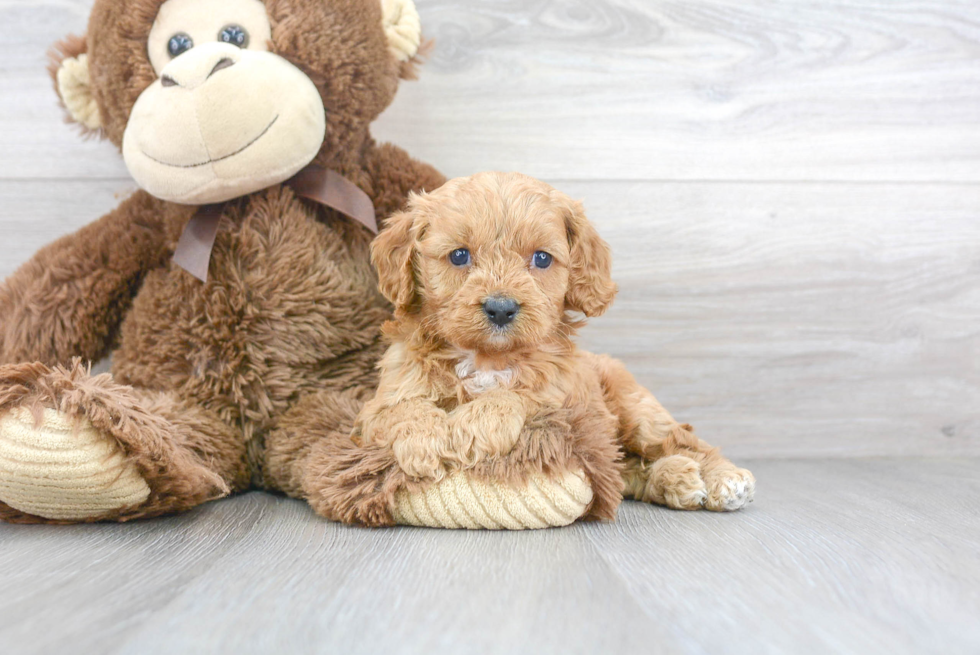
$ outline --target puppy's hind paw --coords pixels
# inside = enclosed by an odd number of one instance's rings
[[[709,473],[705,476],[706,496],[704,504],[705,508],[712,511],[734,511],[740,509],[753,500],[755,489],[755,479],[751,472],[745,469],[735,468],[726,468],[721,470]]]
[[[665,505],[674,509],[692,510],[703,509],[720,512],[739,510],[753,500],[755,489],[755,478],[749,470],[738,468],[727,460],[704,463],[686,455],[676,454],[651,462],[635,456],[626,457],[623,474],[625,486],[624,496],[642,501]]]

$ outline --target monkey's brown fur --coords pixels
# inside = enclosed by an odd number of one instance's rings
[[[300,496],[311,444],[346,417],[348,431],[359,402],[373,394],[376,362],[383,351],[379,330],[390,312],[369,262],[370,235],[361,226],[335,212],[300,199],[288,187],[279,185],[226,204],[210,266],[210,280],[204,285],[170,262],[179,236],[195,208],[170,204],[138,191],[106,217],[44,248],[0,286],[0,375],[0,412],[17,405],[53,408],[88,420],[122,447],[152,490],[148,502],[90,519],[126,520],[188,509],[206,500],[256,485]],[[372,197],[379,222],[403,205],[409,191],[437,188],[445,180],[437,171],[393,146],[374,143],[368,126],[393,99],[400,78],[411,76],[414,62],[399,62],[388,52],[379,3],[360,0],[265,0],[272,27],[272,50],[300,68],[317,85],[326,110],[327,132],[316,163],[340,173]],[[87,51],[94,95],[101,115],[103,135],[119,147],[133,103],[156,76],[147,58],[146,39],[162,0],[96,0],[86,39],[69,39],[53,52],[55,60]],[[97,360],[115,349],[112,375],[92,377],[76,359]],[[27,522],[46,521],[0,504],[0,519]]]
[[[419,489],[459,470],[520,486],[533,473],[556,476],[582,469],[595,492],[586,518],[612,519],[624,493],[638,499],[684,509],[735,510],[751,498],[755,480],[693,434],[689,425],[679,425],[618,361],[577,350],[572,338],[582,323],[569,312],[598,316],[611,304],[616,288],[610,277],[611,251],[587,220],[580,205],[545,184],[522,175],[487,173],[450,181],[433,193],[412,196],[407,210],[393,216],[371,249],[384,293],[396,306],[396,318],[385,327],[391,346],[382,361],[380,386],[357,419],[353,440],[333,431],[314,446],[307,481],[312,503],[321,513],[339,520],[376,525],[390,524],[395,492],[409,484]],[[514,299],[520,306],[511,323],[495,328],[484,311],[484,302],[493,297]],[[451,264],[450,254],[464,247],[470,254],[469,264]],[[535,267],[532,257],[541,250],[554,257],[547,267]]]

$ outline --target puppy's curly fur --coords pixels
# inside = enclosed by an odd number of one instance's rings
[[[451,181],[436,191],[411,197],[407,211],[394,215],[372,246],[372,258],[379,273],[380,288],[396,307],[395,319],[384,327],[391,345],[381,364],[381,381],[376,397],[367,403],[356,420],[351,447],[371,451],[376,473],[387,468],[383,483],[371,484],[347,471],[341,477],[359,485],[360,494],[343,485],[331,487],[329,470],[319,480],[319,509],[330,517],[376,525],[391,522],[382,510],[397,487],[392,477],[411,485],[426,485],[460,469],[478,477],[521,483],[531,473],[558,475],[571,470],[584,470],[595,492],[589,518],[612,519],[623,495],[682,509],[736,510],[753,497],[754,480],[750,472],[738,468],[680,424],[617,361],[578,350],[572,338],[584,322],[575,315],[598,316],[610,306],[617,289],[610,276],[611,251],[586,218],[581,205],[542,182],[517,174],[486,173]],[[510,317],[494,319],[493,299],[510,308]]]

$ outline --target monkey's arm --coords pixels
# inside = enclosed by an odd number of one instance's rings
[[[403,209],[409,192],[431,191],[445,184],[446,178],[432,166],[414,159],[405,150],[388,143],[379,145],[372,144],[366,156],[366,168],[372,180],[374,191],[372,199],[376,209],[379,227],[383,227],[383,220],[395,212]]]
[[[75,357],[96,360],[106,355],[112,346],[120,324],[142,282],[146,272],[163,264],[169,255],[167,226],[184,208],[169,206],[141,191],[122,203],[117,209],[95,222],[44,247],[0,285],[0,364],[39,361],[47,364],[64,363]]]

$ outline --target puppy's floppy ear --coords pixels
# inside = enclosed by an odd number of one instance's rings
[[[371,248],[371,260],[378,273],[380,291],[400,311],[409,311],[416,300],[416,286],[413,260],[415,255],[418,232],[416,220],[415,194],[410,194],[408,210],[393,214],[388,218],[383,229],[373,242]]]
[[[586,217],[581,203],[562,196],[559,202],[565,215],[566,227],[570,248],[569,275],[569,286],[565,300],[567,309],[581,312],[590,317],[598,316],[604,313],[611,304],[618,289],[611,277],[611,252],[609,246],[598,234]]]
[[[55,88],[68,115],[69,121],[79,124],[87,134],[101,133],[102,124],[99,108],[92,92],[87,50],[86,37],[70,36],[55,44],[49,51],[49,71],[55,84]]]

